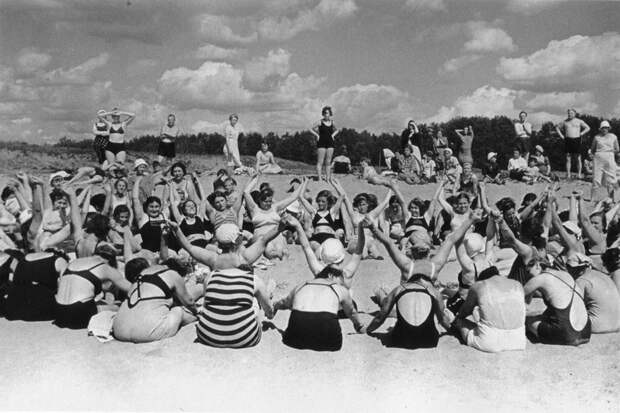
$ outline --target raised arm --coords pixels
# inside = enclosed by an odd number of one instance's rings
[[[318,275],[322,271],[324,267],[319,261],[311,247],[309,241],[301,223],[298,220],[291,216],[286,216],[283,220],[284,222],[293,227],[294,227],[298,236],[298,239],[303,251],[310,269],[314,276]]]
[[[288,197],[276,203],[275,204],[276,212],[280,213],[283,211],[292,203],[302,194],[302,190],[305,191],[305,186],[306,178],[303,178],[302,184],[298,186],[298,188]]]
[[[508,225],[503,218],[500,216],[495,220],[499,227],[500,233],[505,243],[511,248],[517,252],[517,254],[523,258],[528,258],[531,254],[531,247],[524,243],[518,239],[516,237]]]
[[[435,274],[437,274],[443,267],[449,256],[451,250],[454,245],[460,242],[469,229],[470,226],[482,220],[482,211],[480,210],[470,211],[470,216],[463,223],[463,224],[449,235],[446,238],[435,255],[430,259],[436,266]]]
[[[73,188],[69,187],[65,189],[69,196],[70,211],[72,228],[72,234],[74,242],[76,242],[82,238],[84,234],[83,231],[83,225],[80,208],[78,204],[77,197]]]
[[[210,268],[214,268],[216,259],[218,254],[217,252],[209,250],[194,246],[190,243],[182,232],[178,224],[177,223],[169,222],[169,224],[177,239],[182,248],[186,250],[193,258],[202,263],[210,267]]]
[[[579,248],[577,244],[564,227],[558,215],[555,207],[549,204],[548,208],[551,208],[552,219],[552,223],[553,227],[558,233],[560,237],[569,250],[579,251]]]
[[[440,205],[450,216],[454,216],[454,211],[451,205],[446,201],[445,196],[445,191],[443,190],[444,182],[446,181],[443,181],[440,186],[439,194],[438,195],[437,199]]]
[[[605,245],[606,241],[606,237],[602,233],[595,229],[591,223],[589,218],[586,214],[582,199],[583,198],[579,197],[578,216],[579,222],[581,226],[586,237],[595,245]]]
[[[128,125],[132,123],[136,116],[134,113],[128,112],[121,112],[118,114],[127,116],[126,117],[126,119],[124,121],[125,124]]]
[[[587,123],[582,120],[581,123],[581,127],[582,127],[581,131],[580,136],[584,136],[590,132],[591,130],[591,129]]]
[[[268,232],[262,235],[257,237],[254,242],[243,250],[242,255],[245,259],[248,264],[254,263],[263,254],[267,244],[273,240],[278,234],[284,230],[284,224],[281,222],[278,226],[272,229]]]
[[[409,271],[409,268],[412,262],[403,252],[401,252],[397,245],[393,243],[391,239],[382,231],[379,230],[375,224],[371,221],[368,221],[368,226],[377,240],[379,240],[386,248],[395,265],[402,271],[405,272]]]
[[[440,193],[443,192],[443,186],[445,181],[442,181],[438,186],[435,192],[427,210],[424,214],[424,217],[427,223],[430,223],[435,211]]]
[[[544,197],[546,196],[547,192],[541,192],[533,202],[522,210],[519,214],[519,217],[521,221],[522,221],[529,217],[537,206],[538,206]]]
[[[364,226],[367,225],[368,217],[367,217],[358,224],[357,233],[357,241],[356,248],[354,252],[351,257],[343,267],[343,273],[344,283],[347,288],[351,288],[352,280],[361,262],[365,243],[365,235]]]
[[[253,198],[251,194],[252,191],[255,187],[258,181],[258,175],[254,175],[248,182],[244,188],[243,196],[245,199],[246,207],[252,217],[254,212],[258,207]]]
[[[371,211],[367,214],[370,219],[372,220],[376,220],[389,204],[389,201],[393,193],[392,189],[389,189],[384,198],[384,200]]]
[[[169,189],[169,197],[170,209],[174,218],[175,221],[179,224],[183,221],[183,216],[179,210],[179,203],[177,202],[176,195],[176,191],[175,191],[170,188]]]
[[[143,178],[141,176],[136,179],[132,192],[132,201],[136,223],[140,223],[143,219],[144,213],[140,199],[140,184]]]

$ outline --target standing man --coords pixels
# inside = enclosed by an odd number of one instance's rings
[[[174,159],[176,155],[175,144],[176,139],[179,133],[179,129],[176,123],[176,118],[174,114],[168,114],[167,123],[163,125],[160,131],[160,141],[158,149],[158,160],[161,164],[164,159],[170,160]]]
[[[571,161],[574,156],[577,160],[577,165],[578,179],[582,178],[581,142],[581,138],[589,132],[590,128],[583,120],[576,118],[576,111],[572,108],[567,111],[568,118],[556,126],[556,131],[561,138],[565,140],[566,162],[567,179],[571,179]]]
[[[519,119],[514,124],[515,132],[517,140],[515,147],[519,148],[525,159],[529,161],[529,154],[531,145],[530,141],[532,134],[532,126],[527,120],[527,114],[524,110],[519,113]]]
[[[243,165],[240,160],[240,155],[238,145],[238,139],[240,135],[244,133],[243,126],[238,123],[238,115],[234,113],[229,116],[229,123],[225,125],[223,132],[226,142],[224,149],[224,153],[226,157],[228,166],[234,166],[234,168],[243,168]]]

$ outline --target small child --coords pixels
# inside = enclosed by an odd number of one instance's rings
[[[433,158],[433,152],[428,150],[423,156],[422,166],[423,170],[423,180],[428,183],[429,182],[436,182],[436,168],[437,166]]]
[[[593,173],[593,155],[591,151],[588,151],[586,157],[583,161],[583,171],[584,173],[586,178],[588,177],[592,177]]]
[[[551,182],[550,178],[542,174],[541,173],[536,160],[531,157],[528,162],[528,166],[525,170],[522,180],[526,183],[530,185],[543,180],[547,182]]]

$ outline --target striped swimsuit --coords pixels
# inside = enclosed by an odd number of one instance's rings
[[[261,340],[261,326],[258,321],[254,305],[254,276],[244,271],[236,269],[228,269],[214,272],[209,279],[205,288],[204,299],[204,304],[199,313],[197,329],[198,342],[215,347],[239,348],[255,346]]]
[[[225,223],[231,223],[236,225],[238,220],[237,214],[235,212],[232,208],[227,208],[222,211],[215,210],[213,213],[213,225],[215,230]]]

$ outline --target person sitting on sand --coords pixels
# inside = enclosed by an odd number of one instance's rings
[[[444,149],[444,156],[446,160],[446,164],[445,175],[447,182],[448,186],[451,186],[453,194],[457,192],[454,188],[457,182],[460,181],[460,176],[463,171],[458,159],[452,154],[452,150],[449,148]]]
[[[519,149],[514,148],[513,153],[513,157],[509,161],[508,165],[508,169],[509,177],[514,180],[518,181],[522,181],[528,167],[528,163],[521,155]]]
[[[67,193],[60,189],[54,189],[50,195],[52,203],[52,208],[44,210],[39,231],[35,243],[35,248],[39,251],[43,251],[49,248],[53,248],[63,242],[70,237],[71,233],[70,218],[68,213],[69,201],[69,197]]]
[[[497,352],[513,350],[524,350],[526,345],[525,326],[526,312],[523,287],[516,281],[500,276],[496,267],[492,266],[479,273],[478,279],[469,290],[467,298],[460,309],[453,324],[465,344],[469,346],[485,352]],[[479,317],[478,322],[473,322],[467,319],[474,311],[477,306]]]
[[[545,176],[549,176],[551,173],[550,162],[548,157],[544,153],[544,148],[540,145],[535,145],[534,153],[530,155],[529,159],[533,159],[536,161],[536,165],[539,169],[540,173]]]
[[[620,293],[620,248],[614,247],[610,248],[603,253],[601,257],[604,265],[611,279],[614,283],[617,289]]]
[[[502,186],[505,182],[505,178],[503,174],[497,161],[497,153],[493,152],[489,152],[487,156],[487,164],[486,162],[482,169],[483,179],[484,182],[497,184]]]
[[[436,181],[436,171],[437,165],[434,160],[432,151],[428,151],[423,154],[422,161],[422,178],[425,183],[431,183]]]
[[[319,253],[320,261],[314,254],[299,222],[291,218],[286,223],[296,228],[297,232],[309,266],[315,277],[312,281],[305,282],[294,288],[285,298],[275,301],[274,310],[290,309],[291,313],[286,331],[283,336],[283,343],[291,347],[301,349],[311,349],[317,351],[338,351],[342,346],[342,335],[338,319],[338,314],[340,307],[346,316],[352,321],[356,331],[360,332],[362,325],[349,290],[351,281],[359,265],[364,244],[364,229],[360,223],[358,230],[357,252],[345,263],[345,249],[338,240],[328,239],[321,246]]]
[[[397,156],[399,159],[401,167],[401,170],[398,174],[398,178],[408,184],[418,184],[420,181],[420,177],[421,167],[417,158],[413,155],[411,146],[406,146],[403,150],[403,154],[398,154]]]
[[[281,167],[276,163],[274,156],[272,152],[268,150],[269,148],[267,142],[263,140],[260,150],[256,154],[256,171],[260,174],[280,174],[283,172]]]
[[[575,253],[567,258],[567,270],[569,274],[575,278],[577,285],[583,289],[584,293],[584,299],[589,318],[591,322],[591,329],[592,333],[608,333],[620,331],[620,294],[613,281],[609,276],[591,268],[593,262],[586,256],[579,253]]]
[[[326,239],[333,238],[342,238],[338,236],[339,229],[337,223],[340,217],[340,207],[343,200],[343,196],[335,198],[329,190],[322,190],[317,194],[316,199],[317,208],[316,209],[302,196],[299,197],[301,204],[312,217],[313,234],[310,239],[310,243],[314,251],[317,251],[320,246]]]
[[[81,329],[86,328],[92,316],[103,310],[116,309],[117,307],[107,302],[97,301],[101,293],[111,291],[113,286],[122,292],[127,293],[132,286],[117,269],[116,250],[110,244],[100,244],[95,251],[95,255],[90,257],[78,258],[70,262],[58,283],[58,290],[56,295],[55,324],[62,328]]]
[[[28,254],[18,261],[11,278],[12,280],[6,293],[5,312],[5,317],[9,320],[40,321],[53,320],[56,303],[54,298],[58,287],[58,279],[67,267],[69,259],[65,253],[59,250],[50,250],[43,252],[36,252]],[[5,261],[10,265],[11,261]]]
[[[160,249],[161,245],[161,236],[166,219],[162,211],[162,204],[161,199],[155,196],[149,196],[144,203],[140,203],[140,184],[142,177],[138,177],[134,185],[133,192],[133,204],[135,221],[137,224],[141,240],[141,248],[157,253]]]
[[[342,174],[349,174],[351,171],[351,161],[348,155],[347,148],[344,144],[340,148],[340,154],[333,159],[332,165],[332,169],[333,173]]]
[[[559,270],[553,270],[544,266],[544,260],[537,256],[527,262],[526,267],[528,279],[524,287],[525,299],[528,304],[537,291],[541,292],[547,308],[541,316],[527,317],[526,322],[527,329],[540,343],[547,344],[571,345],[576,346],[589,342],[591,334],[591,324],[584,300],[584,291],[567,272]]]
[[[132,285],[127,298],[122,304],[114,319],[113,326],[114,337],[118,340],[136,343],[151,342],[174,336],[182,326],[196,321],[194,302],[197,297],[192,297],[188,291],[183,277],[187,274],[186,268],[173,259],[169,259],[162,265],[149,266],[148,261],[143,258],[135,258],[127,263],[125,267],[125,277]]]
[[[383,341],[386,346],[410,349],[425,348],[433,348],[437,346],[439,335],[435,322],[435,317],[447,331],[450,327],[451,317],[446,311],[441,294],[428,282],[424,279],[426,275],[414,272],[409,279],[396,287],[388,294],[384,289],[380,288],[375,291],[374,299],[379,305],[380,311],[370,322],[361,329],[362,333],[370,334],[382,325],[395,307],[397,320],[393,328]]]

